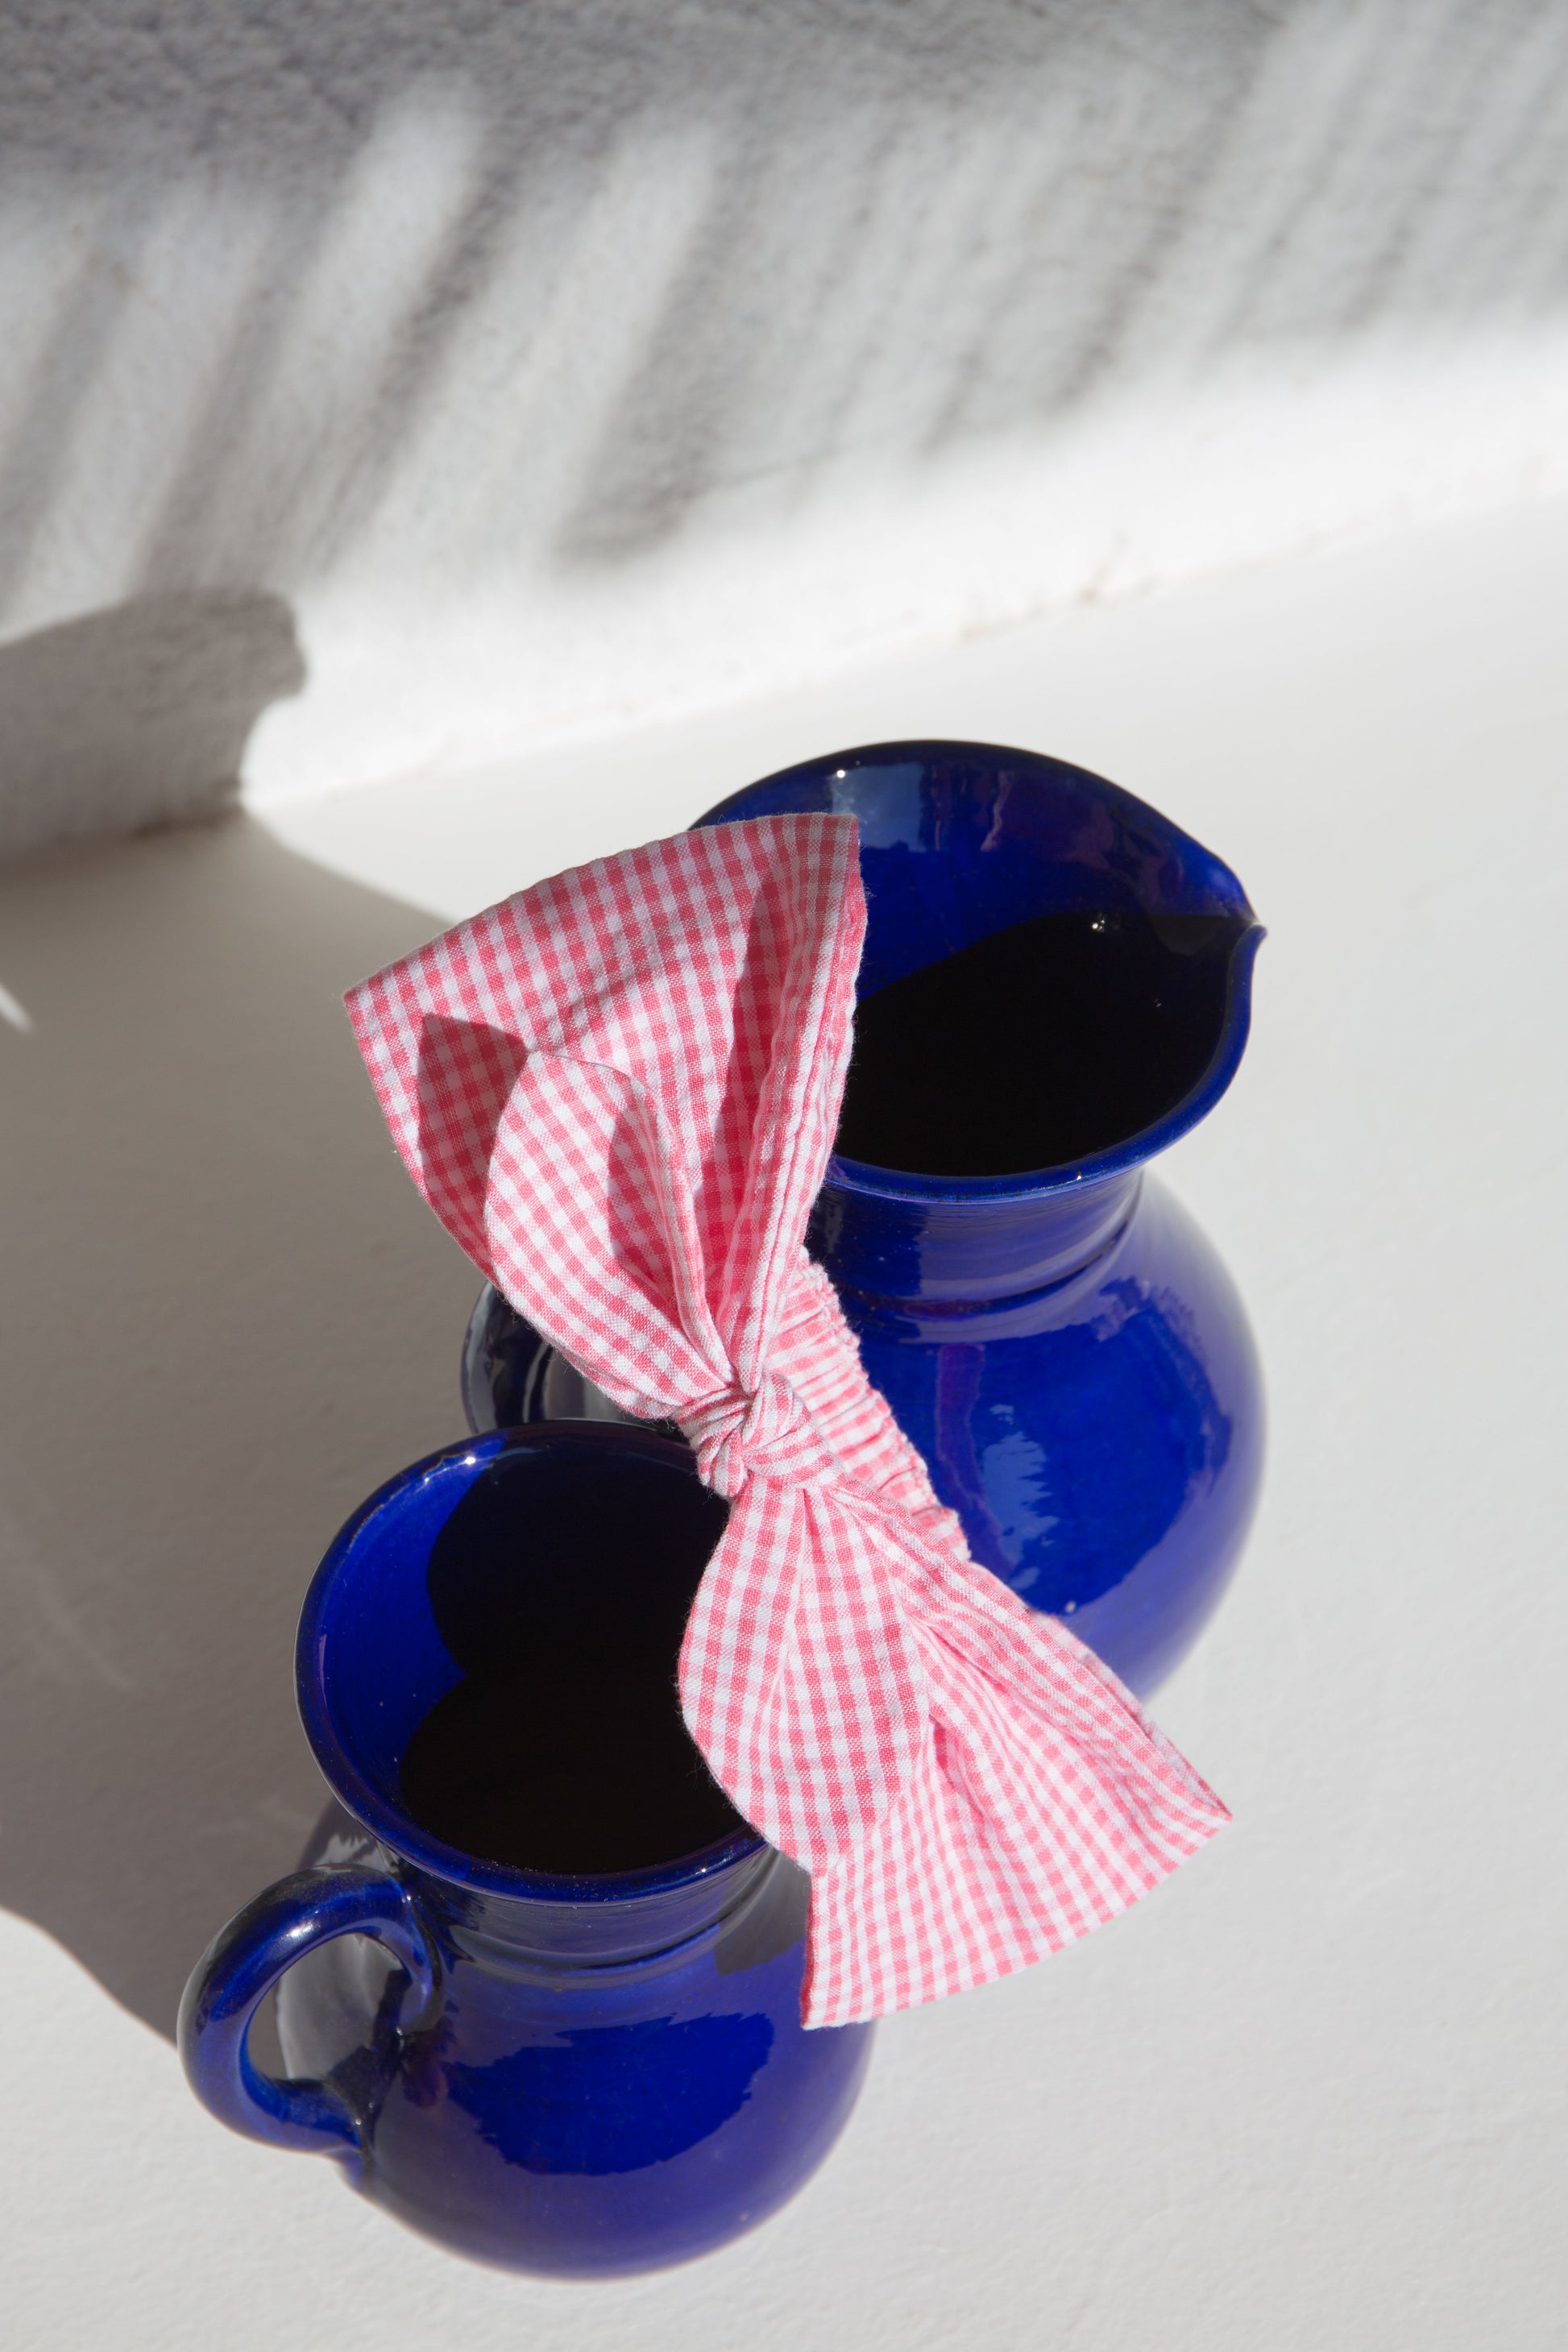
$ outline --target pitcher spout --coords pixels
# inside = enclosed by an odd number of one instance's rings
[[[835,754],[754,783],[709,812],[704,825],[788,811],[853,814],[858,820],[868,925],[858,981],[857,1043],[832,1178],[888,1198],[996,1197],[1016,1191],[1063,1190],[1140,1163],[1168,1146],[1211,1109],[1233,1077],[1248,1034],[1252,964],[1264,932],[1236,875],[1166,817],[1107,780],[1058,760],[998,746],[935,741],[874,746]]]

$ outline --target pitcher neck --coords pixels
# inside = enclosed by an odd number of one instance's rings
[[[755,1836],[743,1848],[709,1869],[671,1881],[650,1872],[599,1882],[541,1881],[541,1891],[517,1895],[435,1875],[405,1864],[399,1874],[416,1891],[421,1901],[475,1957],[488,1956],[502,1965],[557,1969],[625,1967],[683,1947],[723,1927],[759,1893],[778,1856]]]
[[[957,1186],[946,1197],[912,1199],[837,1181],[830,1173],[814,1210],[807,1244],[838,1287],[853,1322],[923,1307],[935,1316],[962,1318],[963,1309],[1025,1301],[1072,1280],[1114,1245],[1136,1210],[1142,1180],[1141,1166],[1102,1177],[1016,1194],[999,1194],[990,1186],[967,1195]]]

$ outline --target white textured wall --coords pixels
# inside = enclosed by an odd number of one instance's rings
[[[5,0],[0,30],[0,846],[200,808],[244,766],[255,798],[458,765],[776,688],[883,650],[1422,515],[1518,498],[1568,482],[1568,9],[1548,0]]]

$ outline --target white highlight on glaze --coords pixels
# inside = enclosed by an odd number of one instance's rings
[[[0,983],[0,1018],[20,1033],[29,1034],[34,1033],[35,1024],[25,1007],[8,989]]]

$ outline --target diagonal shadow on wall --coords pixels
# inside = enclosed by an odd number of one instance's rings
[[[174,26],[82,0],[0,15],[0,218],[12,279],[0,373],[0,614],[14,628],[90,601],[107,577],[154,590],[241,579],[295,593],[350,560],[437,562],[458,578],[525,550],[568,578],[671,540],[707,500],[763,488],[788,500],[858,450],[917,463],[954,446],[1043,429],[1101,391],[1151,393],[1263,353],[1289,371],[1383,330],[1450,337],[1562,314],[1568,294],[1562,145],[1568,117],[1568,16],[1551,0],[1367,8],[1356,0],[1122,0],[1111,10],[1080,0],[862,0],[860,6],[603,0],[412,10],[395,0],[324,13],[314,0],[246,0]]]

